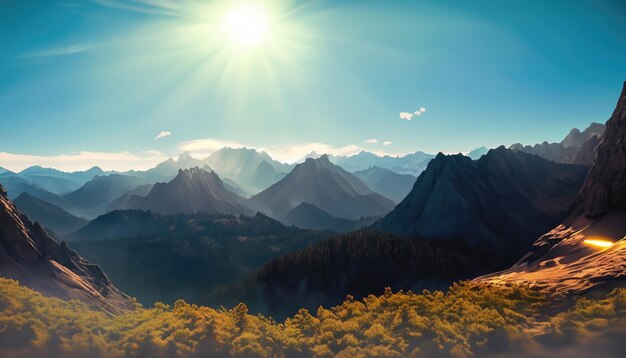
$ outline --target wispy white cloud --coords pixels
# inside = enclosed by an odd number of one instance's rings
[[[413,118],[413,114],[406,112],[401,112],[399,115],[400,118],[405,120],[409,121]]]
[[[383,141],[383,145],[386,146],[392,144],[392,142],[390,141]]]
[[[156,151],[147,151],[142,153],[136,154],[127,151],[121,152],[95,152],[83,151],[81,152],[49,156],[45,155],[37,155],[17,154],[4,152],[0,152],[0,166],[16,172],[31,166],[36,165],[55,168],[60,170],[71,171],[85,170],[94,166],[98,166],[105,170],[113,170],[124,171],[133,169],[138,170],[143,170],[151,168],[168,158]]]
[[[366,143],[372,144],[380,142],[377,140],[379,139],[371,138],[364,141]]]
[[[413,119],[413,117],[422,115],[425,111],[426,113],[426,108],[424,107],[420,107],[419,109],[412,113],[406,112],[401,112],[399,115],[401,119],[409,121]]]
[[[154,140],[158,140],[165,137],[171,136],[172,133],[169,131],[161,131],[154,139]]]

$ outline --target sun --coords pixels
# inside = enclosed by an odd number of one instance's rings
[[[247,46],[251,46],[259,44],[268,36],[270,28],[269,20],[265,11],[261,8],[250,6],[233,8],[228,12],[225,24],[228,33],[233,42]]]

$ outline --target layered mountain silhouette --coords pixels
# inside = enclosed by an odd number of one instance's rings
[[[358,178],[330,162],[329,157],[325,155],[317,159],[308,159],[303,163],[299,164],[283,179],[269,188],[251,198],[248,202],[253,209],[264,213],[279,220],[284,220],[289,213],[300,204],[305,202],[313,205],[334,217],[344,219],[354,220],[366,216],[382,216],[391,210],[394,204],[391,200],[373,192]]]
[[[254,213],[244,205],[245,199],[227,190],[222,181],[214,171],[209,172],[196,167],[190,169],[180,170],[178,175],[168,183],[157,183],[145,197],[133,196],[129,198],[126,205],[128,209],[148,210],[165,214],[196,213],[200,212],[214,214],[228,213],[238,215],[242,214],[249,215]]]
[[[259,152],[253,149],[241,148],[222,148],[203,161],[212,168],[220,177],[229,179],[235,181],[246,193],[255,194],[267,188],[281,179],[292,169],[292,167],[274,160],[265,152]]]
[[[145,180],[135,177],[118,174],[113,174],[104,176],[97,176],[77,190],[63,196],[74,208],[74,212],[88,219],[94,218],[106,212],[110,204],[115,200],[127,192],[136,188],[140,185],[145,184]]]
[[[420,151],[402,156],[397,157],[387,156],[379,156],[370,152],[363,151],[353,156],[338,156],[330,158],[332,162],[350,172],[365,170],[375,166],[388,169],[401,174],[410,174],[416,176],[420,174],[426,167],[428,163],[435,156]],[[316,158],[313,154],[311,157]]]
[[[411,190],[416,179],[415,176],[408,174],[399,174],[391,170],[375,166],[361,171],[357,171],[352,173],[357,177],[363,181],[370,189],[396,202],[402,201]]]
[[[27,193],[22,193],[14,202],[21,212],[27,215],[30,220],[38,222],[46,228],[59,235],[66,235],[79,229],[87,224],[88,220],[75,216],[64,210],[43,200],[34,197]]]
[[[105,173],[100,167],[94,167],[85,171],[66,172],[51,168],[46,168],[39,166],[32,166],[15,174],[29,182],[55,194],[64,194],[76,190],[93,178],[98,175],[104,175]]]
[[[508,270],[480,278],[482,281],[530,284],[544,291],[559,294],[579,294],[599,290],[609,290],[626,281],[626,81],[615,110],[606,125],[606,130],[598,146],[598,157],[569,211],[568,217],[559,225],[538,239],[524,257]]]
[[[145,184],[136,187],[136,188],[127,192],[118,198],[111,202],[106,211],[122,210],[127,208],[129,199],[134,196],[145,197],[151,191],[155,184]]]
[[[545,141],[532,146],[528,145],[525,146],[519,143],[511,145],[510,149],[537,155],[543,158],[559,163],[587,165],[591,166],[595,160],[596,154],[596,147],[605,130],[605,125],[597,123],[592,123],[589,127],[582,132],[575,128],[559,143],[549,143]]]
[[[204,167],[204,162],[191,156],[190,152],[184,152],[179,155],[177,159],[169,158],[155,167],[145,171],[130,171],[122,174],[140,178],[151,183],[162,182],[168,182],[178,175],[179,169],[187,169],[195,167]]]
[[[379,217],[365,217],[354,220],[343,219],[334,217],[312,204],[303,202],[288,213],[284,220],[284,224],[292,225],[296,227],[304,229],[327,230],[338,232],[346,232],[356,230],[370,225],[379,219]]]
[[[588,169],[582,166],[559,164],[522,152],[516,152],[500,147],[489,152],[476,161],[462,155],[439,155],[429,163],[428,167],[418,178],[411,192],[395,209],[374,226],[381,230],[433,240],[460,240],[470,245],[521,256],[536,237],[560,221],[582,184]]]
[[[100,308],[112,313],[119,313],[133,307],[131,299],[113,286],[107,277],[99,267],[85,260],[63,242],[58,242],[49,236],[41,226],[31,223],[29,219],[19,211],[7,197],[6,191],[0,185],[0,276],[16,279],[23,285],[30,287],[45,294],[66,299],[78,299],[94,307]]]
[[[260,214],[251,217],[245,216],[198,214],[161,215],[151,212],[128,210],[108,213],[96,219],[71,236],[71,244],[80,254],[101,265],[119,287],[148,305],[156,301],[171,303],[181,298],[193,303],[208,304],[207,295],[219,285],[238,280],[248,275],[276,256],[287,254],[311,245],[329,236],[328,232],[302,230],[292,227],[286,227],[279,222]]]
[[[25,179],[14,175],[0,177],[0,184],[4,187],[8,194],[9,200],[14,200],[21,195],[25,193],[68,211],[74,213],[73,206],[70,202],[63,198],[42,188],[39,186],[31,183]]]

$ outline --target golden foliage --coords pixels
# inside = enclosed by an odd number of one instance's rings
[[[304,308],[281,324],[269,318],[249,314],[245,303],[228,310],[191,305],[179,300],[172,306],[160,303],[149,309],[139,308],[123,315],[112,316],[90,309],[80,302],[45,297],[8,279],[0,279],[0,356],[106,356],[226,356],[231,355],[271,357],[309,356],[330,357],[375,356],[380,357],[429,356],[435,355],[465,357],[490,351],[513,348],[522,349],[539,333],[561,341],[575,339],[578,335],[603,329],[618,319],[623,319],[626,308],[626,290],[620,288],[601,300],[580,299],[569,309],[552,316],[548,315],[546,297],[528,288],[495,286],[466,282],[453,285],[447,293],[425,291],[420,294],[387,290],[383,296],[370,295],[360,302],[350,297],[341,305],[328,309],[320,307],[314,316]]]

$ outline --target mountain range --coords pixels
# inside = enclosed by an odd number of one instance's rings
[[[5,189],[0,185],[0,276],[19,280],[21,284],[37,290],[47,295],[68,299],[78,299],[91,306],[113,313],[120,313],[130,309],[134,306],[131,299],[112,285],[108,278],[98,266],[90,263],[81,257],[64,242],[59,242],[49,236],[40,225],[32,223],[26,216],[22,214],[8,198]]]
[[[576,128],[572,129],[566,137],[559,143],[549,143],[545,141],[532,146],[528,145],[525,146],[519,143],[511,145],[510,149],[537,155],[541,157],[558,163],[573,164],[577,164],[591,166],[593,163],[597,154],[596,149],[597,145],[605,130],[605,125],[597,123],[593,123],[582,132]]]
[[[248,202],[249,206],[253,209],[264,213],[279,220],[284,220],[292,209],[305,202],[315,206],[334,217],[344,219],[354,220],[366,216],[381,216],[390,211],[394,205],[392,201],[369,189],[360,179],[341,168],[331,163],[329,157],[325,155],[317,159],[308,158],[304,163],[299,164],[284,178],[269,188],[254,196]]]
[[[439,155],[429,163],[428,167],[418,178],[412,190],[401,203],[375,226],[382,230],[432,240],[461,240],[471,245],[480,246],[486,249],[521,256],[536,237],[560,221],[584,180],[588,168],[584,166],[558,164],[536,156],[499,147],[490,151],[475,162],[464,155]]]

